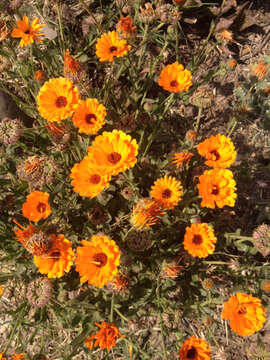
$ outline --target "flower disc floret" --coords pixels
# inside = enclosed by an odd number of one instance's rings
[[[65,119],[72,116],[73,113],[78,105],[79,97],[79,93],[77,88],[73,86],[73,82],[68,79],[60,77],[61,78],[53,78],[45,82],[41,88],[37,97],[37,101],[38,109],[42,117],[47,120],[53,122],[60,122]]]
[[[46,25],[42,24],[38,24],[39,20],[38,18],[34,18],[30,26],[29,21],[29,20],[27,16],[23,16],[23,19],[17,21],[17,28],[14,28],[11,35],[14,38],[21,38],[20,43],[20,47],[26,46],[32,44],[34,41],[41,42],[43,41],[38,37],[45,35],[39,31]]]
[[[181,182],[175,178],[167,175],[155,181],[154,185],[151,188],[151,195],[163,208],[168,209],[173,209],[178,203],[179,202],[182,195],[182,187]]]
[[[37,222],[42,219],[46,219],[51,213],[51,209],[48,199],[49,201],[49,194],[45,192],[35,191],[34,191],[28,195],[26,201],[23,205],[22,208],[22,212],[24,216],[25,217],[29,220],[32,221]]]
[[[108,62],[113,62],[114,58],[117,57],[117,58],[122,57],[131,49],[131,46],[127,44],[126,40],[120,39],[116,31],[110,31],[112,32],[105,33],[97,40],[96,49],[96,54],[101,62],[110,61]]]
[[[186,340],[183,344],[179,352],[179,354],[180,360],[210,360],[211,355],[210,348],[208,344],[205,340],[192,336],[192,337]]]
[[[79,127],[79,133],[91,134],[93,135],[97,133],[102,127],[105,123],[106,109],[101,103],[100,105],[97,99],[92,99],[88,98],[84,101],[80,100],[79,104],[73,115],[72,120],[75,126]]]
[[[117,274],[120,263],[120,256],[119,249],[115,242],[108,237],[104,235],[94,235],[91,237],[91,241],[82,240],[82,246],[77,248],[76,265],[76,271],[79,272],[81,282],[85,282],[88,281],[88,283],[97,287],[101,288],[109,282]]]
[[[216,237],[215,237],[213,228],[206,223],[201,223],[197,224],[192,224],[191,227],[186,227],[186,230],[183,244],[186,251],[191,255],[195,257],[203,258],[208,256],[208,255],[213,253],[215,249],[215,245],[217,241]]]
[[[117,339],[123,337],[116,325],[107,323],[108,322],[103,322],[100,324],[96,323],[94,324],[100,328],[100,329],[96,334],[92,335],[88,338],[85,341],[85,345],[90,349],[91,349],[98,346],[102,349],[103,349],[107,348],[108,352],[111,348],[111,347],[115,346],[116,342]],[[96,340],[94,344],[94,342],[95,338]]]
[[[261,330],[266,320],[265,312],[266,313],[265,308],[261,305],[261,301],[260,299],[244,293],[235,293],[224,305],[224,309],[221,315],[222,319],[229,320],[229,324],[232,330],[236,333],[241,336],[249,336],[258,331]]]
[[[233,174],[230,170],[226,169],[214,169],[212,170],[206,170],[199,178],[199,184],[197,185],[199,192],[199,194],[202,198],[201,206],[214,209],[216,206],[221,208],[227,205],[233,207],[235,204],[235,200],[237,196],[236,192],[236,183],[233,178]]]
[[[168,65],[161,71],[160,78],[158,84],[164,89],[168,91],[177,93],[180,92],[187,91],[192,84],[192,76],[189,70],[185,69],[184,69],[183,65],[178,63],[179,62],[175,62],[175,63]]]
[[[197,147],[198,153],[202,156],[206,158],[205,164],[211,167],[216,168],[226,168],[230,167],[235,160],[236,154],[235,148],[230,138],[223,135],[217,134],[216,136],[212,136],[208,139],[207,139],[200,143]]]

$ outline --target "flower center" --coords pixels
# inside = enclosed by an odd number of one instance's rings
[[[23,33],[27,34],[30,34],[30,29],[28,29]]]
[[[118,163],[121,159],[121,155],[119,153],[115,152],[114,152],[108,155],[108,161],[112,163],[113,164],[114,164]]]
[[[211,151],[210,153],[212,156],[212,160],[219,160],[220,158],[220,157],[219,153],[215,150]]]
[[[67,105],[67,101],[66,97],[62,96],[59,96],[56,100],[55,104],[57,108],[58,106],[58,108],[65,107]]]
[[[44,213],[46,210],[46,204],[40,202],[37,206],[37,211],[40,213]]]
[[[189,359],[195,359],[195,357],[197,354],[197,350],[193,347],[187,351],[187,353],[186,358]]]
[[[162,197],[166,199],[170,198],[172,194],[171,190],[167,189],[165,189],[162,193]]]
[[[203,241],[201,235],[194,235],[192,242],[197,245],[200,245],[202,242]]]
[[[92,184],[99,184],[101,179],[101,177],[97,174],[95,174],[91,176],[90,181]]]
[[[239,311],[238,309],[238,314],[243,315],[241,314],[246,314],[247,310],[246,312],[246,307],[244,306],[240,306]]]
[[[170,86],[173,87],[177,87],[179,85],[177,81],[178,80],[173,80],[170,82]]]
[[[92,123],[93,125],[96,120],[96,115],[92,114],[87,114],[85,117],[85,119],[86,123],[91,125]]]
[[[93,262],[96,266],[100,268],[105,266],[107,262],[107,255],[103,253],[97,253],[99,254],[95,254],[93,258]]]
[[[214,185],[212,188],[211,194],[212,193],[214,195],[218,195],[219,194],[219,190],[218,186]]]
[[[59,250],[56,250],[51,253],[50,254],[50,258],[57,259],[59,259],[61,254]]]
[[[116,51],[117,49],[117,47],[113,46],[112,45],[109,49],[110,52],[112,53]]]

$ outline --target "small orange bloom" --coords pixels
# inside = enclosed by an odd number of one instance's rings
[[[263,280],[261,287],[261,289],[267,293],[270,293],[270,281],[268,280],[264,281]]]
[[[88,281],[88,283],[97,287],[101,288],[114,278],[118,271],[118,267],[120,264],[120,256],[119,249],[115,242],[108,237],[102,234],[100,235],[94,235],[91,237],[91,241],[82,240],[81,242],[82,246],[77,248],[76,265],[76,270],[80,275],[80,282],[84,282]]]
[[[144,230],[144,229],[156,224],[160,222],[160,218],[164,215],[164,212],[160,205],[157,201],[149,199],[141,199],[135,206],[132,211],[130,220],[131,224],[139,230]]]
[[[179,352],[179,354],[180,360],[210,360],[211,355],[210,350],[210,348],[208,344],[205,340],[192,336],[184,342]]]
[[[194,156],[194,154],[187,151],[184,152],[174,153],[171,161],[175,166],[178,170],[180,168],[181,170],[184,166],[184,165],[188,164],[193,156]]]
[[[234,59],[230,59],[228,62],[228,66],[231,68],[232,68],[236,67],[237,63],[238,62]]]
[[[91,336],[85,340],[85,345],[90,349],[91,349],[98,346],[102,349],[108,348],[106,349],[109,350],[116,344],[116,340],[122,337],[123,337],[116,325],[107,323],[108,322],[102,322],[101,324],[95,323],[100,329],[97,333]],[[96,339],[95,343],[94,344],[94,339]]]
[[[175,178],[167,175],[155,181],[154,185],[151,188],[151,195],[163,208],[172,209],[178,204],[182,195],[182,187],[181,182]]]
[[[37,70],[34,74],[34,78],[36,81],[40,81],[45,80],[45,75],[43,71],[41,70]]]
[[[96,98],[92,99],[88,98],[84,101],[80,100],[79,104],[73,115],[72,120],[75,126],[79,127],[79,133],[83,133],[95,135],[102,127],[105,123],[106,109],[104,105],[100,104]]]
[[[212,136],[209,138],[198,144],[197,149],[199,154],[207,159],[205,162],[205,164],[214,168],[226,168],[230,167],[235,160],[236,156],[236,153],[234,145],[231,140],[232,139],[220,134],[215,135],[217,136]]]
[[[189,130],[188,132],[187,130],[186,137],[186,138],[193,141],[196,140],[197,136],[197,133],[193,130]]]
[[[22,209],[23,214],[27,219],[31,221],[38,222],[39,220],[47,218],[51,213],[51,210],[49,202],[48,203],[49,198],[49,194],[44,192],[36,191],[34,191],[28,195],[27,198],[26,202],[23,204]]]
[[[24,360],[25,358],[25,354],[24,353],[18,354],[14,352],[14,353],[11,357],[12,360]]]
[[[26,229],[15,220],[13,220],[14,222],[18,227],[18,229],[16,230],[14,229],[13,231],[16,235],[16,240],[22,244],[24,248],[26,248],[29,240],[32,236],[32,235],[36,233],[37,231],[36,227],[35,227],[31,224],[28,225]]]
[[[39,37],[44,35],[44,33],[40,33],[40,30],[46,25],[42,24],[38,24],[39,20],[38,18],[34,18],[30,26],[29,24],[29,20],[27,16],[23,16],[23,20],[18,20],[17,23],[17,28],[14,28],[11,35],[14,38],[21,38],[20,43],[20,47],[26,46],[34,42],[35,41],[42,42],[42,41]]]
[[[210,208],[214,209],[216,206],[221,208],[227,205],[233,207],[235,204],[235,200],[237,196],[235,192],[236,188],[236,183],[233,178],[233,174],[230,170],[226,169],[218,169],[206,170],[199,178],[199,184],[197,185],[199,192],[199,194],[202,198],[201,206]]]
[[[0,284],[0,296],[2,296],[4,291],[3,292],[3,288]]]
[[[4,352],[0,353],[0,360],[7,360],[7,358],[2,356],[5,354],[3,353]]]
[[[220,38],[226,40],[230,42],[233,42],[233,34],[232,32],[225,29],[220,32],[218,34]]]
[[[222,319],[229,320],[229,324],[232,330],[236,333],[241,336],[249,336],[257,331],[261,330],[266,320],[265,312],[266,313],[265,308],[261,305],[261,301],[260,299],[244,293],[235,293],[224,305],[224,309],[221,315]]]
[[[114,58],[117,57],[117,58],[122,57],[131,49],[131,46],[127,44],[126,40],[122,39],[119,38],[117,33],[116,31],[112,31],[112,32],[105,33],[97,40],[96,49],[96,54],[101,62],[110,61],[108,62],[113,62]]]
[[[127,36],[135,32],[136,28],[136,27],[133,23],[131,18],[128,16],[124,17],[122,17],[119,22],[117,26],[117,31],[121,33],[122,33]]]
[[[45,126],[49,133],[50,132],[53,136],[58,137],[62,137],[65,133],[66,130],[64,126],[58,125],[55,124],[51,122],[47,122]]]
[[[186,251],[191,255],[195,257],[203,258],[208,256],[208,255],[213,253],[215,249],[215,244],[217,240],[214,234],[214,229],[206,223],[199,223],[197,224],[192,224],[191,227],[186,227],[186,231],[183,244]]]
[[[179,62],[175,62],[175,63],[168,65],[161,71],[160,78],[158,84],[166,90],[172,92],[179,93],[177,92],[187,91],[192,84],[191,79],[192,81],[192,77],[190,71],[186,69],[184,69],[183,65],[178,63]]]
[[[260,62],[255,66],[256,65],[251,65],[251,70],[258,79],[261,80],[264,78],[267,73],[268,69],[268,65],[263,63],[262,61],[258,61]]]
[[[81,66],[78,60],[75,60],[74,57],[71,56],[68,49],[65,50],[64,61],[64,74],[65,76],[70,73],[73,75],[77,73],[81,68]]]

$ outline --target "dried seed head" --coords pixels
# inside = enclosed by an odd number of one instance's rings
[[[233,259],[230,259],[228,267],[233,271],[238,271],[240,268],[239,261],[235,258],[231,258]]]
[[[18,119],[11,119],[7,117],[6,117],[1,120],[0,125],[0,141],[5,145],[14,144],[20,137],[22,133],[22,124],[20,120]]]
[[[30,305],[37,308],[43,307],[47,304],[50,299],[52,295],[52,285],[49,279],[43,277],[39,277],[33,281],[28,285],[27,292],[27,298]]]
[[[148,234],[145,232],[141,232],[133,231],[129,233],[126,240],[127,240],[127,245],[129,248],[130,249],[135,252],[142,252],[150,248],[152,243],[152,241]]]
[[[126,200],[128,200],[133,199],[131,198],[135,195],[134,194],[133,190],[129,187],[124,187],[126,188],[122,189],[121,194]]]
[[[160,19],[163,23],[171,24],[175,24],[179,21],[181,17],[181,13],[179,12],[177,7],[171,4],[164,4],[159,6],[158,5],[156,12]]]
[[[98,225],[105,224],[108,219],[108,215],[101,207],[97,206],[95,207],[94,207],[89,211],[88,216],[89,216],[92,223],[97,226]]]
[[[43,232],[39,231],[41,232],[34,233],[27,241],[24,246],[27,251],[36,256],[40,256],[45,254],[48,253],[52,246],[53,241],[52,241],[51,237]]]
[[[265,224],[262,224],[255,229],[253,233],[254,245],[257,250],[265,257],[269,255],[270,253],[270,226]]]
[[[6,308],[9,310],[16,310],[16,309],[24,300],[26,296],[26,285],[23,280],[17,279],[9,279],[5,284],[4,289],[3,298],[5,298],[8,300],[8,304],[4,303],[4,308]]]
[[[14,12],[20,8],[23,4],[23,0],[8,0],[10,1],[9,8],[10,10]]]
[[[9,69],[11,65],[8,59],[9,58],[3,57],[5,56],[0,55],[0,72],[4,72],[2,71]]]
[[[269,293],[270,293],[270,281],[268,280],[264,280],[261,284],[261,288],[264,292]]]
[[[213,289],[214,285],[214,282],[210,279],[205,279],[202,281],[202,285],[204,289],[208,291],[212,289]]]
[[[121,273],[122,274],[119,274],[111,281],[107,284],[107,289],[113,293],[120,293],[124,294],[129,286],[130,284],[131,279],[126,275]]]
[[[145,23],[151,23],[155,20],[157,15],[151,4],[148,1],[145,5],[145,7],[144,9],[141,5],[140,7],[139,20]]]
[[[207,86],[203,86],[196,89],[192,96],[189,100],[191,104],[200,108],[207,108],[211,106],[213,102],[214,98],[214,95],[212,89]]]
[[[189,130],[188,132],[187,130],[186,137],[187,139],[192,141],[196,140],[197,137],[197,133],[193,130]]]
[[[164,278],[176,279],[183,270],[185,266],[179,265],[179,260],[182,260],[178,258],[171,258],[173,259],[168,259],[163,261],[160,275],[163,279]]]

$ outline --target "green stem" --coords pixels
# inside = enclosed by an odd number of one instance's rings
[[[92,12],[88,7],[84,1],[85,0],[79,0],[82,6],[86,11],[93,19],[96,25],[102,34],[103,32],[104,34],[104,31],[100,24],[97,20]],[[102,3],[101,6],[102,8]]]
[[[110,323],[113,323],[113,319],[114,305],[115,296],[113,292],[111,300],[110,319],[109,317],[110,320]]]
[[[161,334],[162,346],[164,359],[167,360],[168,360],[167,352],[165,343],[164,334],[163,322],[161,310],[160,297],[160,284],[158,279],[158,281],[156,291],[158,303],[158,311],[160,320]]]
[[[143,54],[145,51],[146,43],[146,39],[149,27],[149,23],[148,25],[147,23],[144,29],[142,44],[144,44],[141,47],[140,57],[139,58],[138,65],[137,69],[140,70],[142,59]]]
[[[142,354],[145,358],[150,359],[152,359],[152,357],[151,357],[145,352],[136,346],[135,344],[125,337],[124,337],[120,339],[125,341],[134,348],[137,352]]]
[[[114,310],[124,321],[128,322],[130,320],[124,316],[117,308],[114,308]]]
[[[58,20],[60,33],[61,43],[61,45],[63,53],[64,53],[65,46],[65,42],[64,37],[63,30],[61,17],[61,13],[59,5],[59,4],[58,0],[56,5]]]

